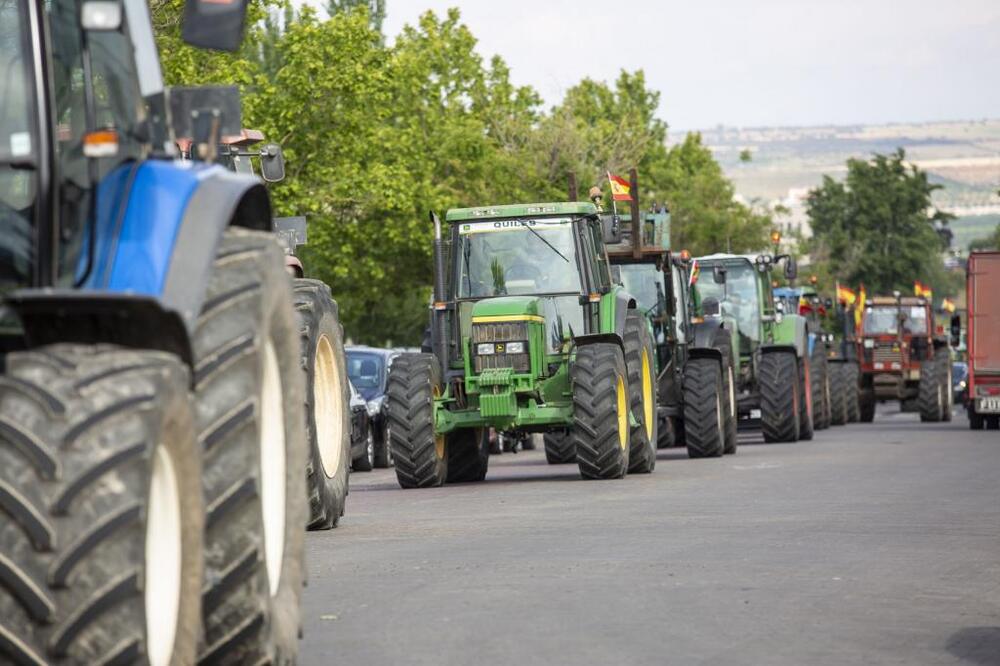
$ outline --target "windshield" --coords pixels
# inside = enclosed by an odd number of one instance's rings
[[[453,251],[456,264],[456,290],[458,298],[475,298],[510,295],[580,293],[581,287],[574,240],[574,226],[569,218],[533,220],[522,219],[464,223],[458,224],[458,241]]]
[[[865,311],[863,326],[863,333],[869,335],[896,335],[900,332],[898,326],[900,313],[904,314],[903,330],[904,334],[921,335],[927,335],[928,325],[925,308],[921,306],[904,306],[900,308],[890,305],[879,307],[868,307]]]
[[[15,0],[0,0],[0,293],[28,284],[30,277],[33,243],[32,222],[36,193],[35,172],[32,167],[37,146],[33,129],[29,48],[27,38],[29,34],[23,4]]]
[[[734,318],[741,334],[753,340],[759,340],[759,305],[757,289],[757,280],[754,267],[747,261],[740,260],[721,264],[704,263],[698,275],[696,286],[701,302],[702,312],[713,312],[720,306],[722,314]],[[713,265],[723,265],[727,270],[725,284],[716,284],[713,275]]]
[[[635,298],[640,308],[645,312],[654,316],[659,316],[665,304],[665,292],[663,287],[662,272],[657,270],[655,264],[625,264],[620,266],[622,283],[628,293]]]
[[[385,370],[384,360],[381,355],[369,352],[347,351],[347,370],[351,383],[366,400],[371,400],[382,393]]]

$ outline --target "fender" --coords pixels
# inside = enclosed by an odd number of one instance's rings
[[[86,269],[90,249],[85,244],[78,273],[87,277],[81,289],[19,290],[6,299],[21,321],[29,347],[55,342],[106,343],[171,352],[190,363],[192,358],[190,336],[203,303],[207,282],[222,233],[229,224],[262,230],[271,229],[271,208],[265,187],[254,178],[231,173],[220,166],[153,160],[122,166],[100,185],[92,268]],[[127,192],[128,198],[123,204],[120,196]]]
[[[688,345],[692,350],[695,348],[710,348],[714,347],[714,338],[716,331],[723,328],[721,318],[707,318],[702,323],[693,323],[691,340]]]
[[[581,347],[597,343],[610,343],[618,345],[622,349],[622,353],[625,354],[624,342],[622,337],[616,333],[612,332],[610,333],[600,333],[577,336],[572,340],[577,347]]]
[[[620,337],[624,335],[625,323],[628,310],[636,307],[636,301],[622,287],[616,286],[609,292],[601,297],[600,304],[600,334],[614,333]]]

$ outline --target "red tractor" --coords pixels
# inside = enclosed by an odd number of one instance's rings
[[[984,427],[993,430],[1000,430],[1000,252],[975,252],[969,255],[967,278],[968,329],[968,369],[966,406],[971,428],[978,431]],[[952,327],[953,338],[960,334],[960,323],[953,318]]]
[[[864,309],[858,340],[858,354],[861,372],[860,410],[861,422],[871,422],[874,417],[876,401],[899,400],[902,411],[919,411],[922,422],[951,421],[952,404],[950,348],[946,337],[936,333],[931,305],[922,297],[887,296],[873,298]]]

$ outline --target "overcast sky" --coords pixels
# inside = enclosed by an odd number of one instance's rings
[[[620,69],[645,69],[649,86],[662,92],[660,115],[675,129],[705,128],[720,124],[740,126],[807,125],[992,118],[1000,116],[1000,0],[464,0],[387,0],[386,33],[391,37],[429,8],[442,13],[450,6],[459,6],[484,55],[500,54],[511,67],[514,82],[534,86],[549,104],[558,102],[565,90],[584,77],[613,81]]]

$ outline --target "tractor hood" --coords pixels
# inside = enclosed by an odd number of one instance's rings
[[[543,316],[543,309],[539,297],[531,296],[506,296],[487,299],[477,302],[473,308],[472,315],[474,321],[481,318],[508,318],[512,320],[519,319],[535,319]]]

